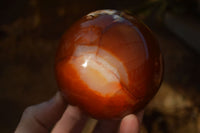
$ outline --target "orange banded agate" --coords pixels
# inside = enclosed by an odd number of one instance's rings
[[[57,53],[55,67],[57,83],[63,95],[70,104],[78,106],[85,112],[95,118],[102,119],[116,119],[121,118],[127,114],[136,112],[144,108],[146,105],[153,97],[159,89],[162,78],[163,69],[162,62],[162,58],[157,41],[150,30],[142,23],[135,18],[124,13],[114,10],[100,10],[88,14],[78,21],[63,35]]]

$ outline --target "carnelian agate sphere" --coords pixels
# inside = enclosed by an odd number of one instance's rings
[[[159,89],[162,77],[162,58],[158,44],[151,31],[142,23],[133,17],[121,12],[114,10],[100,10],[88,14],[73,25],[63,36],[56,57],[56,76],[58,85],[64,96],[70,104],[78,106],[85,112],[95,118],[102,119],[118,119],[130,113],[136,112],[145,107],[145,106],[156,93]]]

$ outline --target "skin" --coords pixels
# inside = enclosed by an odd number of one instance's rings
[[[51,99],[48,101],[35,105],[29,107],[25,110],[17,127],[15,131],[15,133],[50,133],[48,132],[55,133],[80,133],[83,129],[89,117],[82,112],[81,112],[79,108],[69,105],[63,99],[60,93],[61,92],[57,92],[55,96]],[[122,133],[139,133],[142,120],[143,114],[144,111],[142,111],[137,114],[131,114],[126,116],[121,120],[99,120],[96,126],[93,131],[93,133],[113,133],[117,132]]]

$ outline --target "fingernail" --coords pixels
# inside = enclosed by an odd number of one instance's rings
[[[141,125],[143,119],[144,111],[143,109],[142,111],[141,111],[136,114]]]
[[[50,104],[56,101],[60,96],[59,97],[60,93],[59,95],[60,92],[58,92],[47,102]]]

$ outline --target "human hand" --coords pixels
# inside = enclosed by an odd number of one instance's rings
[[[82,112],[81,112],[79,108],[67,104],[63,99],[59,91],[51,100],[44,102],[40,104],[31,106],[27,108],[24,112],[20,121],[16,129],[15,133],[46,133],[50,132],[55,133],[81,133],[84,128],[85,124],[88,120],[89,118]],[[139,133],[140,127],[140,123],[141,125],[143,115],[143,111],[142,111],[136,115],[132,114],[126,116],[121,120],[99,120],[95,127],[93,131],[93,133],[113,133],[117,132],[122,133]]]

